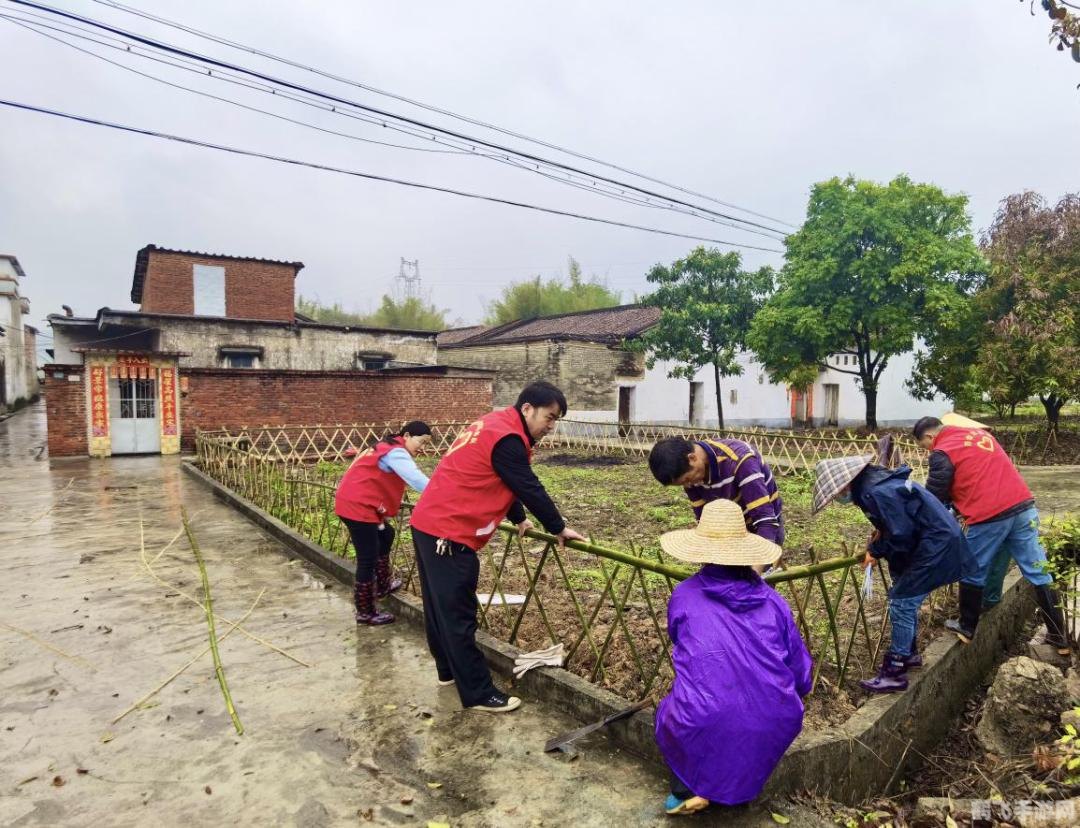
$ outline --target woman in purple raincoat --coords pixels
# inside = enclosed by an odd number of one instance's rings
[[[672,774],[671,794],[664,807],[669,814],[686,814],[703,809],[711,802],[732,806],[755,799],[787,748],[801,731],[804,711],[802,699],[811,689],[812,662],[786,602],[750,568],[774,563],[782,554],[779,546],[747,532],[739,506],[721,499],[706,505],[697,529],[666,533],[660,540],[665,552],[684,561],[705,564],[698,573],[675,587],[668,608],[669,634],[672,642],[675,679],[670,694],[661,701],[656,714],[656,741]]]

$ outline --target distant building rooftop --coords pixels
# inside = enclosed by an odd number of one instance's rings
[[[625,305],[608,308],[515,321],[498,326],[451,329],[440,333],[437,341],[440,348],[475,347],[535,341],[560,340],[593,342],[603,344],[617,344],[623,340],[636,337],[657,323],[660,317],[660,308],[638,305]]]

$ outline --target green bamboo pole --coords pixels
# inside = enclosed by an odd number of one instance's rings
[[[183,526],[199,568],[205,602],[204,609],[209,632],[210,646],[216,674],[226,705],[234,726],[238,735],[243,735],[244,729],[239,719],[228,687],[219,653],[209,581],[207,571],[200,549],[189,524],[186,508],[181,507],[181,514]]]
[[[779,572],[771,573],[763,579],[772,584],[798,580],[829,572],[844,569],[859,564],[862,560],[863,556],[851,556],[834,558],[811,564],[789,568]]]

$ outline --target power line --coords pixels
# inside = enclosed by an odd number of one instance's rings
[[[129,39],[160,51],[196,60],[205,65],[234,72],[298,92],[315,96],[342,106],[348,106],[429,132],[434,132],[484,147],[506,155],[507,161],[511,155],[533,163],[556,168],[568,174],[577,174],[626,190],[632,190],[643,195],[696,210],[745,225],[783,235],[784,231],[753,221],[694,204],[636,185],[630,184],[602,175],[587,172],[571,165],[519,150],[375,107],[367,105],[238,65],[197,53],[76,14],[27,0],[11,0],[14,4],[36,9],[85,24]]]
[[[587,215],[481,194],[337,167],[223,145],[137,127],[129,126],[17,102],[0,99],[0,105],[106,128],[158,138],[238,155],[260,158],[280,163],[338,173],[360,178],[453,195],[466,198],[517,207],[556,215],[663,235],[713,243],[726,246],[757,250],[783,254],[782,250],[661,229]]]
[[[0,19],[4,19],[24,29],[124,70],[162,84],[254,112],[333,135],[372,144],[420,152],[463,155],[470,154],[467,150],[449,149],[435,149],[424,147],[414,147],[381,141],[334,130],[289,117],[167,80],[128,66],[41,30],[43,28],[58,32],[62,30],[47,25],[29,21],[6,14],[0,14]],[[104,45],[109,45],[91,38],[80,38]],[[116,46],[111,48],[123,49]]]
[[[224,45],[366,91],[406,103],[439,114],[491,130],[581,159],[594,163],[697,197],[770,221],[793,228],[797,225],[655,178],[643,173],[499,126],[350,79],[188,26],[138,9],[113,0],[92,0],[100,5],[115,9]]]
[[[24,14],[38,19],[30,20],[0,13],[0,18],[125,70],[166,85],[323,132],[377,144],[420,151],[475,155],[526,171],[554,181],[621,202],[658,209],[665,209],[705,220],[734,229],[778,241],[785,235],[782,231],[771,229],[765,232],[702,213],[695,209],[687,209],[656,203],[652,199],[632,196],[619,189],[614,190],[598,187],[594,179],[590,187],[588,178],[569,173],[554,174],[541,171],[539,166],[506,156],[477,151],[474,146],[467,149],[433,150],[387,143],[339,132],[247,105],[240,102],[194,89],[124,65],[58,37],[47,34],[39,29],[45,29],[149,60],[216,80],[234,84],[328,112],[387,127],[385,123],[305,98],[276,91],[274,87],[257,84],[231,76],[226,72],[211,72],[186,59],[166,60],[152,54],[143,52],[122,40],[104,35],[88,36],[57,27],[62,26],[84,33],[92,30],[63,21],[58,22],[44,16],[20,10]],[[392,129],[415,138],[449,144],[446,140],[390,124]],[[43,19],[51,23],[37,22]]]

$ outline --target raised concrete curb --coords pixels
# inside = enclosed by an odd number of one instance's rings
[[[1033,591],[1015,571],[1006,581],[1001,603],[981,618],[977,637],[966,647],[950,634],[941,634],[923,651],[924,668],[909,675],[912,681],[907,692],[872,697],[842,725],[828,731],[802,734],[787,752],[765,788],[767,796],[806,788],[852,804],[873,795],[882,795],[944,737],[964,707],[969,696],[1016,639],[1035,607]]]
[[[1016,572],[1007,579],[1001,603],[981,620],[977,637],[966,647],[950,634],[939,635],[924,652],[924,668],[912,674],[912,683],[905,693],[870,698],[844,725],[824,731],[803,733],[785,754],[762,795],[773,796],[809,789],[852,804],[886,791],[943,738],[973,692],[999,657],[1010,647],[1035,608],[1033,592]],[[561,668],[535,668],[514,685],[525,694],[554,704],[582,721],[595,721],[629,705],[628,701]],[[312,563],[334,579],[350,587],[355,576],[348,560],[332,555],[185,461],[184,471],[209,487],[218,498],[227,502],[282,543],[289,552]],[[616,743],[649,760],[662,761],[654,741],[654,718],[649,710],[607,727],[607,735]],[[509,679],[519,649],[478,630],[477,642],[494,671]],[[423,627],[423,612],[420,600],[408,594],[389,595],[390,608],[403,619]]]

